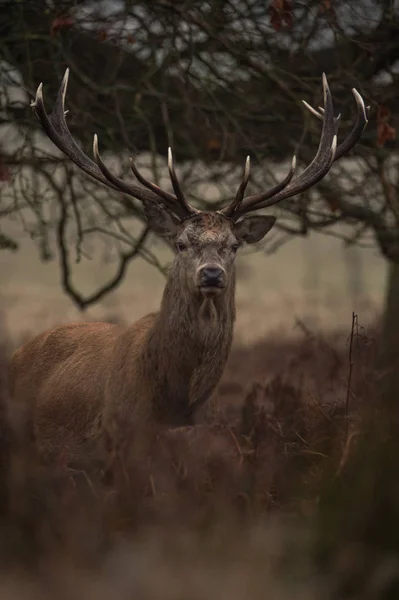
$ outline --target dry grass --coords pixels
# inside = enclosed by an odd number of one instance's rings
[[[347,590],[356,598],[358,579],[365,588],[362,598],[380,598],[399,571],[393,558],[384,572],[385,552],[371,559],[363,538],[353,551],[354,540],[345,535],[345,520],[339,520],[347,505],[356,506],[352,496],[360,491],[353,486],[351,501],[336,491],[355,473],[363,473],[358,458],[375,400],[375,333],[354,329],[350,383],[347,339],[341,335],[317,336],[303,327],[300,340],[268,339],[250,348],[235,348],[214,402],[197,427],[159,432],[151,448],[137,448],[114,467],[112,478],[105,476],[101,466],[74,468],[45,468],[28,453],[15,449],[8,425],[4,370],[7,345],[3,339],[0,368],[2,474],[0,551],[3,575],[0,579],[0,598],[38,598],[60,596],[67,598],[230,598],[325,598],[328,592]],[[370,519],[374,512],[369,502],[366,514],[359,507],[358,521]],[[365,586],[365,564],[369,585]],[[347,574],[356,572],[355,580]],[[317,561],[312,553],[317,548]]]

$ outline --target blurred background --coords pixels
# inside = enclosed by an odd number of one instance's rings
[[[13,572],[0,569],[0,598],[107,598],[118,593],[121,598],[265,598],[318,598],[391,599],[399,597],[399,490],[397,485],[399,366],[399,192],[397,139],[399,82],[399,1],[390,0],[0,0],[0,315],[0,562],[13,565]],[[327,75],[340,123],[339,142],[348,135],[356,119],[355,87],[368,105],[369,123],[359,143],[314,188],[267,211],[277,216],[277,225],[256,248],[243,249],[238,257],[237,322],[233,351],[215,400],[212,428],[195,430],[192,438],[169,439],[157,449],[148,473],[141,463],[129,465],[135,489],[120,488],[117,507],[102,483],[80,471],[45,474],[27,461],[23,477],[9,474],[7,424],[3,409],[7,404],[5,358],[23,340],[57,323],[85,319],[133,320],[158,307],[173,251],[147,227],[140,203],[104,188],[79,171],[45,136],[30,107],[41,81],[46,109],[50,114],[66,68],[71,69],[66,101],[68,125],[78,144],[91,156],[93,136],[98,134],[101,156],[116,175],[131,180],[128,157],[133,155],[142,174],[170,190],[166,164],[167,147],[173,148],[178,175],[190,202],[203,209],[217,208],[233,198],[249,154],[253,170],[248,193],[271,187],[285,176],[296,153],[299,172],[315,157],[322,124],[303,107],[302,98],[315,107],[322,104],[322,72]],[[28,583],[33,562],[41,580]]]
[[[112,313],[132,321],[158,306],[171,253],[164,243],[146,231],[141,206],[92,182],[46,139],[29,105],[42,81],[45,104],[49,113],[66,68],[71,69],[67,96],[68,124],[77,141],[91,157],[93,134],[98,133],[101,153],[114,171],[129,180],[128,155],[135,156],[145,175],[169,188],[165,159],[168,144],[173,146],[178,173],[187,194],[200,208],[220,206],[234,195],[248,153],[254,166],[249,193],[269,187],[285,176],[294,152],[302,169],[315,156],[321,131],[320,122],[304,109],[301,98],[316,106],[322,102],[321,73],[327,73],[337,113],[341,113],[341,139],[349,133],[356,116],[356,105],[350,89],[357,88],[369,106],[369,124],[352,154],[336,163],[327,177],[313,189],[276,207],[277,225],[259,248],[244,251],[239,259],[237,340],[250,342],[275,329],[293,333],[297,319],[320,328],[349,328],[353,310],[366,325],[385,309],[388,285],[395,278],[399,252],[395,113],[399,50],[396,2],[379,0],[294,2],[289,0],[139,1],[3,1],[1,5],[0,122],[0,260],[1,298],[10,331],[18,336],[28,329],[41,330],[55,322],[85,318],[101,318]],[[124,272],[119,274],[122,257],[128,252]]]

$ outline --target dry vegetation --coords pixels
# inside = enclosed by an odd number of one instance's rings
[[[1,467],[2,471],[0,548],[1,556],[0,598],[206,598],[314,598],[337,597],[387,598],[399,572],[392,545],[390,552],[371,535],[375,506],[389,521],[395,496],[381,505],[387,493],[375,494],[376,474],[386,457],[377,440],[371,438],[369,425],[375,417],[375,332],[364,332],[354,321],[352,337],[315,335],[303,327],[299,340],[268,339],[251,348],[235,348],[215,400],[199,426],[159,433],[152,448],[134,446],[129,458],[114,466],[112,478],[101,466],[76,465],[74,469],[61,465],[49,469],[39,464],[29,448],[17,448],[9,423],[16,420],[6,416],[7,399],[4,373],[7,342],[2,340],[0,387],[2,403]],[[379,483],[380,492],[392,484],[393,473],[389,469]],[[368,477],[364,477],[364,449],[372,448],[372,465],[367,458]]]

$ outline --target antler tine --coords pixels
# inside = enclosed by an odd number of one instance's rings
[[[352,149],[359,139],[368,123],[367,113],[367,109],[361,96],[354,87],[352,90],[357,106],[357,117],[353,128],[348,136],[342,143],[338,145],[335,157],[335,161],[337,160]]]
[[[43,91],[43,83],[39,85],[37,90],[35,100],[31,103],[34,113],[40,122],[45,132],[54,144],[61,150],[76,164],[83,170],[97,180],[106,185],[110,185],[94,162],[85,155],[73,139],[66,124],[65,117],[65,98],[69,73],[69,69],[67,69],[63,78],[52,113],[48,115],[44,106]]]
[[[280,191],[272,195],[269,192],[261,193],[245,198],[242,203],[236,214],[236,218],[248,212],[271,206],[286,198],[293,196],[307,189],[312,186],[325,176],[335,159],[337,150],[336,130],[337,130],[339,119],[334,118],[334,113],[332,97],[325,74],[323,74],[324,109],[323,126],[318,150],[313,160],[310,164],[297,178],[292,181]],[[312,111],[313,114],[318,113],[313,108]]]
[[[230,218],[241,203],[244,197],[246,187],[247,187],[251,172],[250,157],[251,156],[247,156],[244,171],[242,180],[239,186],[234,200],[227,206],[219,211],[222,214]]]
[[[302,100],[302,104],[307,108],[309,112],[318,118],[318,119],[323,121],[324,115],[324,110],[323,108],[319,106],[317,111],[316,109],[315,109],[309,104],[304,100]]]
[[[168,168],[170,177],[175,194],[178,200],[184,209],[187,215],[195,214],[199,212],[199,211],[190,205],[186,199],[182,191],[174,168],[174,164],[172,151],[171,147],[168,147]]]
[[[356,121],[351,132],[348,136],[342,143],[338,145],[334,162],[352,149],[357,142],[368,123],[367,114],[368,107],[366,107],[362,98],[355,88],[351,89],[357,105],[357,116]],[[317,111],[310,105],[306,101],[302,100],[302,102],[307,109],[315,116],[322,121],[324,117],[324,109],[319,106]],[[335,119],[336,123],[338,124],[341,117],[340,113]]]
[[[157,187],[148,190],[138,186],[129,184],[112,174],[103,163],[98,151],[98,139],[95,135],[93,147],[96,163],[89,158],[76,143],[69,129],[65,119],[65,100],[70,69],[66,69],[52,113],[48,115],[45,108],[41,83],[38,88],[35,99],[30,105],[46,133],[56,146],[74,162],[77,166],[96,180],[110,188],[124,193],[142,201],[157,202],[161,199],[166,207],[176,212],[177,199],[174,195],[164,191]]]
[[[115,175],[107,168],[100,155],[98,147],[98,137],[95,133],[93,140],[93,152],[95,160],[101,172],[109,183],[118,190],[133,196],[131,190],[132,186],[126,183]],[[156,195],[154,200],[159,203],[160,198],[162,200],[164,205],[169,209],[173,210],[177,215],[176,206],[176,198],[171,194],[155,186],[157,189],[151,189]],[[143,192],[148,193],[141,188],[137,188]],[[143,201],[146,201],[145,197]]]
[[[162,189],[154,183],[146,179],[137,168],[134,161],[130,156],[129,161],[132,172],[140,183],[163,199],[165,205],[172,209],[179,218],[186,218],[192,214],[193,214],[195,209],[188,207],[181,203],[180,199]]]
[[[324,117],[324,112],[325,114],[324,108],[317,106],[318,110],[315,109],[305,101],[303,99],[302,101],[303,105],[315,116],[320,120],[323,121]],[[341,117],[341,113],[339,113],[334,119],[335,124],[336,128],[336,133],[338,133],[339,126]]]
[[[97,165],[104,176],[108,184],[118,190],[133,196],[132,190],[132,186],[126,183],[115,175],[107,168],[100,155],[98,147],[98,138],[97,134],[94,134],[93,143],[93,154]],[[153,190],[156,195],[152,199],[159,203],[159,198],[161,197],[167,207],[170,208],[174,207],[174,196],[170,195],[159,188],[158,193]],[[147,194],[149,193],[141,188],[136,188]],[[142,199],[146,202],[146,197]]]
[[[288,173],[284,179],[279,183],[274,186],[266,192],[262,192],[258,194],[251,196],[246,199],[251,198],[255,201],[262,201],[266,200],[270,198],[284,189],[291,181],[296,169],[297,160],[294,154],[292,161],[290,169]],[[241,206],[243,199],[241,200],[228,215],[225,211],[220,211],[227,216],[233,217],[235,212],[239,210]]]

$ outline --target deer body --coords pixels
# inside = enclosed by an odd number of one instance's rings
[[[63,326],[40,335],[15,352],[11,360],[9,370],[9,384],[11,397],[20,419],[17,429],[23,443],[32,438],[40,454],[46,461],[61,460],[64,454],[72,461],[94,453],[99,434],[98,425],[109,363],[118,334],[117,326],[98,323],[89,323]]]
[[[176,254],[164,292],[159,313],[147,315],[127,329],[111,324],[97,323],[67,325],[42,334],[17,351],[11,360],[9,376],[11,396],[23,413],[42,457],[52,460],[66,453],[69,460],[87,457],[104,437],[117,445],[130,425],[137,430],[149,423],[179,425],[191,423],[198,408],[210,397],[220,378],[231,347],[235,314],[235,254],[241,244],[260,241],[275,223],[275,216],[246,216],[249,212],[275,204],[312,186],[326,174],[334,162],[352,148],[360,136],[367,122],[365,106],[358,93],[353,90],[358,109],[357,120],[349,136],[337,147],[338,117],[334,117],[332,100],[327,81],[323,75],[324,109],[317,111],[306,105],[324,124],[316,159],[294,180],[295,158],[286,178],[268,191],[244,197],[250,173],[249,157],[235,199],[222,210],[204,213],[191,206],[185,198],[176,175],[170,149],[168,163],[174,194],[163,190],[143,177],[131,160],[131,169],[143,187],[125,183],[110,172],[99,155],[96,135],[93,147],[95,162],[86,155],[75,142],[65,121],[65,98],[68,76],[67,70],[53,112],[47,115],[40,84],[32,106],[45,131],[52,141],[85,172],[108,187],[141,200],[149,224],[155,232],[169,240],[176,249]]]
[[[159,312],[147,315],[128,328],[104,323],[85,323],[62,326],[40,335],[18,350],[12,358],[9,371],[10,389],[14,401],[28,412],[34,438],[42,456],[51,461],[66,453],[69,460],[76,460],[96,452],[104,434],[116,441],[120,431],[149,422],[171,425],[191,424],[195,412],[211,395],[221,376],[231,347],[235,314],[234,294],[235,290],[234,275],[224,294],[214,299],[208,299],[199,294],[194,297],[181,287],[174,284],[172,275],[165,288]]]

